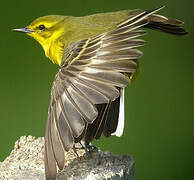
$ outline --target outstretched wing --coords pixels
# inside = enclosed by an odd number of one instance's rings
[[[91,124],[96,119],[98,115],[96,104],[108,103],[115,100],[116,98],[120,96],[120,92],[117,87],[124,88],[130,83],[130,79],[124,73],[133,74],[136,70],[137,65],[136,60],[142,56],[141,52],[135,48],[144,44],[144,40],[137,39],[137,37],[142,36],[146,32],[136,29],[146,24],[146,21],[140,21],[130,26],[130,25],[119,27],[113,31],[72,44],[65,50],[64,61],[55,78],[51,92],[51,100],[48,114],[48,118],[45,141],[46,159],[46,163],[49,169],[48,172],[56,171],[56,167],[54,168],[55,161],[57,163],[59,168],[62,169],[64,165],[64,151],[68,151],[73,145],[76,138],[79,138],[87,127],[87,124]]]
[[[56,162],[60,170],[64,168],[64,151],[68,151],[72,147],[75,142],[84,137],[88,125],[93,123],[99,113],[97,109],[98,104],[109,104],[120,96],[120,89],[125,87],[130,83],[130,79],[136,71],[137,65],[137,61],[143,54],[135,48],[144,45],[144,41],[137,38],[145,34],[146,31],[138,30],[139,27],[145,26],[149,23],[149,19],[152,14],[160,9],[155,10],[145,12],[139,11],[135,11],[130,14],[127,20],[119,24],[115,30],[71,44],[64,51],[63,62],[55,78],[51,92],[51,99],[48,116],[45,139],[45,167],[47,179],[55,179],[56,175]],[[152,17],[157,21],[160,19],[164,19],[164,17],[156,15]]]

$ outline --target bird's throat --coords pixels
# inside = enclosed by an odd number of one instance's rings
[[[63,44],[61,42],[54,40],[56,41],[50,40],[49,39],[45,42],[44,40],[44,42],[40,42],[39,40],[39,42],[43,48],[46,56],[54,63],[60,65],[62,60],[63,50]]]
[[[35,38],[34,39],[40,43],[44,50],[46,56],[54,63],[59,65],[61,64],[64,48],[64,43],[60,41],[60,37],[58,33],[57,33],[52,36],[48,38],[43,38],[39,36],[36,36],[30,35]]]

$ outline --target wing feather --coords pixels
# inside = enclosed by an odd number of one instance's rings
[[[146,42],[140,39],[131,39],[133,40],[117,41],[116,42],[114,41],[107,43],[106,42],[103,46],[103,51],[117,51],[129,49],[136,48],[144,45],[145,43]]]
[[[91,67],[99,69],[104,70],[114,69],[119,72],[128,72],[132,73],[136,72],[137,65],[136,62],[132,61],[120,60],[121,61],[114,60],[112,61],[106,61],[102,63],[95,63],[97,64],[93,63],[90,67]]]
[[[62,170],[65,162],[64,161],[64,151],[63,146],[61,141],[61,137],[59,135],[59,131],[57,127],[57,125],[55,121],[56,121],[53,116],[52,114],[51,119],[51,125],[49,125],[53,128],[50,128],[50,132],[51,142],[52,146],[55,145],[56,145],[56,147],[52,147],[53,151],[54,156],[56,160],[58,166],[60,170]]]
[[[58,120],[59,130],[60,135],[61,139],[61,140],[63,143],[63,144],[65,151],[69,151],[69,148],[70,150],[73,146],[74,138],[73,140],[73,135],[71,131],[68,123],[68,119],[65,117],[64,117],[63,113],[60,113],[57,120]],[[53,110],[57,111],[56,108]],[[60,109],[59,107],[61,106],[58,106],[59,110]]]
[[[80,91],[76,91],[71,87],[68,88],[69,98],[71,98],[71,102],[73,102],[75,107],[76,106],[79,107],[80,110],[82,115],[84,115],[85,118],[86,116],[87,121],[89,121],[91,123],[94,121],[98,114],[97,110],[94,104],[91,103],[91,101],[80,93],[78,92]]]
[[[76,81],[91,88],[96,90],[100,93],[107,97],[108,99],[112,100],[116,99],[113,97],[118,97],[120,94],[118,90],[113,86],[111,86],[111,85],[104,82],[101,82],[94,79],[87,79],[81,78],[77,78]],[[100,104],[96,102],[95,104]]]
[[[59,105],[62,113],[60,114],[67,123],[71,133],[72,133],[73,137],[77,137],[83,132],[85,125],[85,123],[83,119],[79,109],[77,108],[79,107],[75,107],[75,103],[70,99],[66,93],[59,99]],[[74,125],[76,124],[77,126]]]
[[[116,41],[114,42],[123,41],[134,39],[141,36],[145,35],[147,32],[142,30],[136,30],[134,31],[128,32],[124,34],[121,36],[119,35],[121,34],[116,34],[110,35],[109,33],[109,36],[105,36],[103,42],[104,40],[104,43],[112,42]]]
[[[48,118],[49,118],[47,122],[46,132],[45,137],[45,153],[44,157],[45,161],[45,173],[46,179],[56,179],[56,173],[57,169],[56,164],[56,160],[53,153],[53,146],[51,140],[50,134],[51,124],[50,126],[51,120],[50,111],[49,109]]]
[[[83,83],[79,83],[77,80],[76,82],[75,80],[74,85],[71,85],[77,90],[75,91],[79,91],[79,93],[88,98],[89,100],[90,98],[91,103],[95,104],[99,104],[103,102],[103,103],[107,103],[108,102],[110,98],[107,97],[102,93],[97,90],[98,89],[92,88],[89,86],[87,86]]]
[[[111,71],[106,71],[98,69],[90,68],[88,67],[86,71],[87,72],[83,72],[80,74],[80,78],[87,79],[92,79],[97,81],[102,82],[109,84],[113,86],[124,87],[128,85],[130,81],[129,78],[128,78],[122,74],[116,71],[115,72]]]

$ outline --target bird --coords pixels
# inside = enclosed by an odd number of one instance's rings
[[[90,143],[95,139],[99,139],[103,134],[106,138],[115,135],[119,137],[123,134],[124,124],[124,97],[125,87],[133,81],[138,73],[139,65],[138,60],[142,57],[143,53],[137,48],[144,45],[145,41],[139,38],[147,34],[146,29],[151,29],[179,36],[187,35],[189,33],[182,27],[183,23],[182,21],[157,14],[163,7],[145,11],[140,9],[130,10],[124,10],[113,12],[101,13],[79,17],[56,15],[50,15],[37,18],[29,25],[24,28],[13,29],[13,31],[26,33],[40,43],[47,57],[54,63],[59,65],[59,69],[54,79],[51,89],[50,104],[48,110],[48,116],[45,133],[45,155],[44,159],[45,167],[46,180],[55,180],[56,178],[58,169],[63,170],[65,162],[65,153],[74,147],[75,143],[80,142],[84,140],[86,145],[90,146]]]

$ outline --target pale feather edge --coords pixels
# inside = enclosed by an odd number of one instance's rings
[[[118,137],[122,136],[124,129],[124,115],[125,117],[124,110],[124,88],[121,88],[120,93],[121,93],[120,98],[119,114],[118,123],[116,131],[110,135],[116,135]]]

